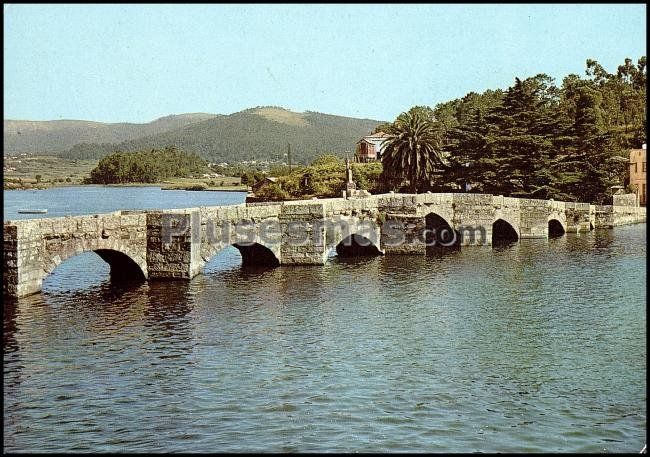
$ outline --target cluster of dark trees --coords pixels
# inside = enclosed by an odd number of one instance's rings
[[[154,183],[166,178],[179,177],[188,177],[202,173],[206,170],[207,164],[205,160],[193,153],[182,152],[173,147],[126,153],[122,152],[116,152],[101,159],[96,167],[91,171],[88,182],[95,184],[138,183]]]
[[[595,60],[587,60],[585,79],[573,74],[565,77],[561,86],[555,85],[553,78],[543,74],[524,79],[515,79],[514,85],[505,90],[489,90],[481,94],[471,93],[462,98],[440,104],[433,108],[415,107],[399,116],[395,122],[376,127],[392,135],[383,158],[384,172],[382,178],[398,189],[443,191],[460,189],[474,192],[521,197],[602,203],[607,199],[610,185],[624,185],[630,148],[640,148],[646,137],[646,59],[643,55],[635,65],[630,58],[613,73],[609,73]]]

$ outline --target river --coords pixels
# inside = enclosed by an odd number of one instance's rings
[[[108,266],[94,253],[83,253],[62,263],[44,282],[43,292],[4,304],[4,450],[16,452],[256,452],[638,452],[646,441],[646,223],[547,240],[525,240],[505,248],[473,247],[437,256],[392,256],[346,260],[333,256],[325,266],[242,270],[238,250],[228,247],[208,263],[203,274],[188,282],[155,282],[124,285],[110,283]],[[243,202],[242,193],[165,191],[155,188],[84,187],[29,191],[4,191],[5,219],[18,218],[17,208],[48,207],[50,216],[104,212],[124,208],[168,208]]]

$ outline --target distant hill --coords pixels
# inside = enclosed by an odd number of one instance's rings
[[[115,151],[133,151],[174,146],[186,152],[194,152],[213,162],[236,162],[248,160],[263,160],[286,161],[287,143],[291,143],[292,159],[297,162],[308,162],[318,154],[328,152],[344,155],[346,151],[353,152],[358,139],[371,132],[381,121],[331,115],[314,112],[297,113],[278,107],[256,107],[229,115],[215,116],[157,132],[147,131],[141,135],[117,140],[80,140],[73,146],[58,153],[63,158],[98,158]]]
[[[21,153],[59,153],[67,150],[80,143],[117,143],[180,128],[189,124],[217,117],[217,114],[197,113],[165,116],[145,124],[125,123],[106,123],[78,120],[33,121],[21,120],[4,120],[4,154]]]

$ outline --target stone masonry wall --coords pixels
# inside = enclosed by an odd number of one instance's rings
[[[386,223],[382,225],[381,232],[381,244],[386,254],[424,254],[426,251],[426,244],[421,234],[426,227],[425,217],[408,214],[387,213],[385,217]]]
[[[548,201],[536,199],[519,199],[520,203],[520,238],[543,238],[548,236],[548,213],[549,215]]]
[[[146,254],[150,279],[191,279],[196,273],[192,263],[196,258],[193,251],[196,246],[195,236],[192,229],[192,222],[196,222],[196,212],[183,213],[147,212],[146,217],[147,235]]]
[[[3,296],[18,296],[19,273],[18,262],[18,246],[17,227],[4,225],[3,234]]]
[[[612,196],[613,206],[620,206],[635,207],[639,206],[638,196],[634,193],[628,194],[616,194]]]
[[[491,244],[492,232],[492,225],[496,218],[496,209],[493,203],[493,195],[471,194],[456,194],[453,201],[454,215],[453,221],[455,229],[461,233],[461,246],[478,245],[487,245]],[[508,222],[518,231],[518,218],[515,218],[507,211],[500,211],[499,216]]]
[[[646,222],[646,207],[628,207],[608,205],[595,205],[595,228],[611,228],[615,226],[636,223]]]
[[[4,223],[5,265],[9,267],[4,274],[5,284],[2,291],[15,296],[24,296],[41,290],[43,280],[58,265],[66,259],[82,252],[104,250],[121,252],[139,267],[144,277],[148,276],[146,257],[146,234],[143,214],[123,213],[119,211],[100,215],[65,217],[10,221]],[[111,268],[120,268],[120,257],[115,257]]]
[[[225,246],[234,244],[241,248],[244,241],[254,244],[252,251],[247,251],[249,260],[255,260],[253,252],[261,253],[257,244],[268,249],[280,264],[324,264],[329,250],[346,237],[356,233],[365,236],[382,252],[389,254],[420,254],[427,251],[423,234],[428,214],[437,214],[461,234],[461,245],[491,244],[492,223],[501,218],[512,226],[521,238],[548,237],[548,221],[555,218],[569,231],[580,231],[646,221],[646,207],[615,205],[605,206],[475,194],[442,193],[438,194],[388,194],[352,199],[337,198],[286,202],[266,205],[237,205],[152,211],[120,211],[98,215],[10,221],[4,223],[3,290],[4,295],[21,296],[40,291],[44,278],[62,261],[81,252],[95,251],[114,268],[120,268],[120,262],[132,261],[146,277],[153,279],[188,279],[198,274],[209,259]],[[484,239],[477,239],[475,233],[483,233]],[[136,271],[124,268],[127,275]]]
[[[200,258],[203,263],[207,262],[222,249],[229,245],[245,243],[257,243],[269,249],[279,261],[280,257],[280,244],[279,217],[281,205],[242,205],[215,207],[200,207],[201,222],[200,245]]]
[[[594,206],[587,203],[565,202],[566,224],[566,231],[575,233],[580,232],[588,232],[593,224],[592,217],[595,211]]]
[[[280,223],[281,235],[280,260],[282,264],[305,265],[321,265],[325,263],[327,258],[325,224],[324,225],[325,213],[324,203],[307,201],[300,204],[283,204],[278,218]]]

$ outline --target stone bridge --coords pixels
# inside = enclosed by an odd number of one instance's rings
[[[18,297],[40,292],[45,277],[67,258],[86,251],[94,251],[111,266],[111,277],[119,279],[190,279],[200,273],[204,265],[224,247],[232,245],[240,249],[243,265],[323,265],[334,248],[340,256],[395,254],[424,254],[430,249],[443,249],[513,242],[525,238],[545,238],[647,220],[645,207],[616,205],[602,206],[580,203],[514,198],[481,194],[395,194],[391,193],[352,199],[337,198],[164,210],[120,211],[105,214],[9,221],[4,222],[4,250],[3,295]]]

